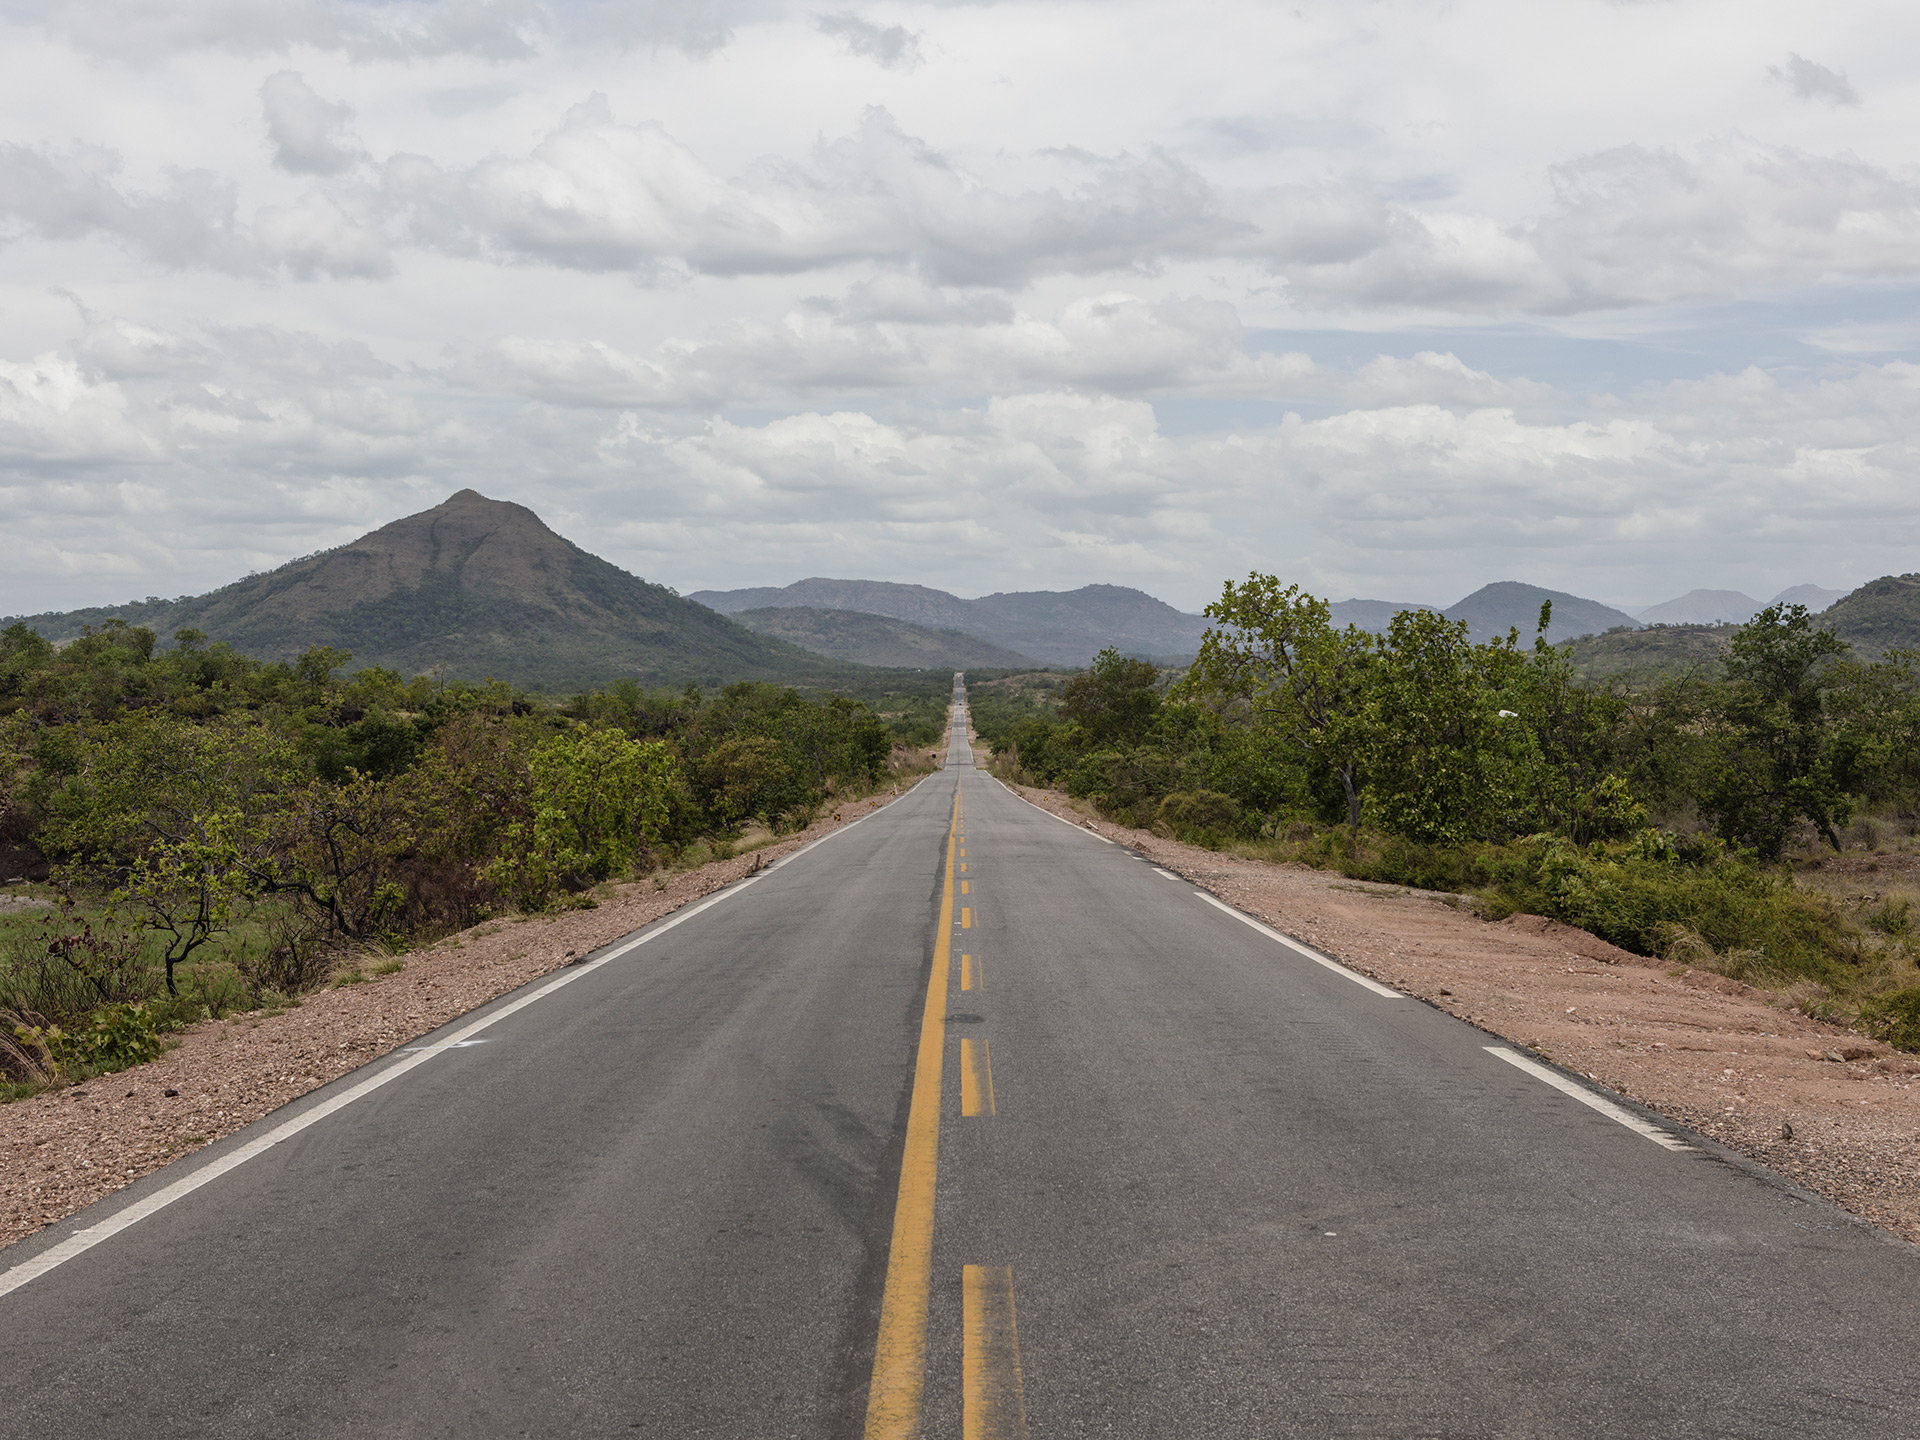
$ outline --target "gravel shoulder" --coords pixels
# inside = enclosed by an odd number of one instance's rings
[[[671,876],[664,890],[648,880],[620,886],[594,909],[488,921],[403,957],[405,967],[397,973],[307,995],[297,1007],[276,1015],[252,1013],[199,1024],[170,1038],[180,1042],[158,1061],[0,1107],[0,1248],[13,1243],[465,1013],[712,892],[888,803],[890,795],[847,803],[806,830],[747,854]]]
[[[1784,998],[1719,976],[1631,954],[1580,930],[1534,915],[1487,923],[1448,896],[1350,880],[1336,874],[1221,854],[1106,822],[1058,792],[1013,786],[1028,801],[1135,849],[1160,866],[1367,974],[1594,1080],[1829,1199],[1853,1214],[1911,1242],[1920,1243],[1920,1059],[1801,1014]]]

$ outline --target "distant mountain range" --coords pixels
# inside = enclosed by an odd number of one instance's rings
[[[860,667],[983,669],[1086,665],[1102,648],[1170,662],[1193,657],[1210,622],[1131,587],[1092,584],[1073,591],[1003,592],[968,600],[924,585],[815,577],[786,586],[679,594],[625,572],[554,533],[530,509],[462,490],[437,507],[391,523],[347,545],[241,580],[205,595],[20,617],[55,642],[114,619],[151,628],[164,640],[189,627],[259,658],[289,660],[315,644],[351,651],[357,664],[475,679],[491,676],[534,688],[569,690],[631,677],[647,683],[718,682],[752,678],[818,681]],[[1509,580],[1486,585],[1442,612],[1483,642],[1515,630],[1531,642],[1542,603],[1552,601],[1550,642],[1585,637],[1582,663],[1617,669],[1712,660],[1724,642],[1712,621],[1744,621],[1762,607],[1740,592],[1697,590],[1634,615],[1582,597]],[[1920,575],[1878,580],[1850,594],[1799,585],[1775,598],[1825,611],[1821,620],[1870,657],[1896,645],[1920,645]],[[1409,603],[1354,599],[1332,604],[1334,622],[1382,633]]]
[[[1481,643],[1506,636],[1509,629],[1516,629],[1527,644],[1533,640],[1542,603],[1552,601],[1553,608],[1546,638],[1553,643],[1622,626],[1634,629],[1640,622],[1626,613],[1588,599],[1519,582],[1507,581],[1490,583],[1440,612],[1447,618],[1467,622],[1470,638]],[[1385,634],[1394,614],[1404,610],[1431,608],[1412,603],[1357,599],[1333,603],[1331,607],[1333,623],[1340,626],[1353,625],[1364,630]]]
[[[1472,639],[1482,642],[1504,636],[1509,628],[1520,630],[1523,639],[1531,641],[1542,601],[1553,601],[1552,620],[1546,636],[1554,644],[1624,628],[1630,630],[1649,625],[1744,623],[1766,606],[1739,592],[1697,589],[1675,599],[1631,613],[1582,597],[1515,582],[1494,582],[1440,612],[1450,619],[1467,621]],[[1356,599],[1332,604],[1333,622],[1384,634],[1395,612],[1424,607],[1411,603]],[[1783,592],[1766,604],[1801,604],[1818,614],[1850,592],[1800,584]]]
[[[958,630],[917,625],[886,616],[841,610],[800,607],[772,607],[736,611],[731,618],[751,629],[829,657],[861,665],[903,668],[980,669],[1036,669],[1036,661]]]
[[[762,609],[834,611],[883,616],[935,630],[957,631],[1048,665],[1082,666],[1108,646],[1139,657],[1180,658],[1195,655],[1208,622],[1203,616],[1184,613],[1137,588],[1092,584],[1073,591],[1006,592],[969,600],[921,585],[812,577],[784,587],[694,592],[687,597],[731,616]]]
[[[1849,593],[1808,584],[1791,587],[1765,603],[1737,591],[1697,589],[1675,599],[1638,611],[1635,617],[1644,624],[1743,624],[1769,605],[1802,605],[1815,614],[1822,612]]]
[[[498,678],[534,688],[571,689],[629,677],[652,683],[803,677],[832,669],[824,658],[748,628],[600,559],[554,533],[530,509],[462,490],[437,507],[391,523],[347,545],[279,567],[198,597],[21,617],[51,640],[65,640],[110,619],[150,627],[165,640],[188,626],[258,658],[289,660],[315,644],[352,651],[357,665],[383,665],[409,676],[438,668],[452,678]]]

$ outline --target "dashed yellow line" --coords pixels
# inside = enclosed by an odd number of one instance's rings
[[[989,1047],[986,1039],[963,1038],[960,1043],[961,1112],[963,1117],[992,1116],[996,1113],[991,1074]]]
[[[963,1267],[963,1440],[1023,1440],[1027,1433],[1014,1304],[1011,1268],[970,1265]]]
[[[982,977],[979,963],[971,954],[963,954],[961,958],[960,977],[960,987],[963,992],[974,990],[981,987]]]

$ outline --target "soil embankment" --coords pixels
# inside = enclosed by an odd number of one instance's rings
[[[1920,1244],[1920,1059],[1803,1015],[1782,998],[1723,977],[1632,954],[1582,931],[1532,915],[1489,924],[1451,897],[1346,879],[1338,874],[1226,855],[1101,821],[1060,793],[1015,786],[1025,799],[1138,850],[1155,863],[1371,976],[1597,1081],[1810,1189],[1880,1227]]]

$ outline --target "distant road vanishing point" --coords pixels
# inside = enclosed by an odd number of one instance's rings
[[[430,1035],[5,1252],[0,1269],[0,1430],[18,1437],[971,1437],[1794,1437],[1920,1436],[1920,1254],[1735,1157],[1233,911],[1124,849],[1026,804],[972,764],[960,683],[948,767],[872,817]]]

